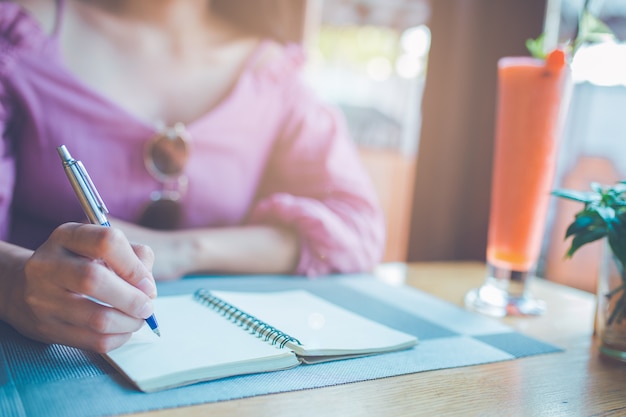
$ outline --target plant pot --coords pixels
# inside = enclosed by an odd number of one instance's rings
[[[615,257],[608,244],[604,243],[602,259],[600,263],[597,290],[596,334],[600,341],[600,352],[607,357],[626,363],[626,277],[623,266],[617,257]]]

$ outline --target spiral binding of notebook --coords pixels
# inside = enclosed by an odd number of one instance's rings
[[[289,342],[301,345],[300,341],[257,318],[256,317],[241,310],[229,303],[213,295],[207,289],[199,289],[194,294],[194,299],[207,306],[250,333],[269,342],[273,345],[278,345],[281,349]]]

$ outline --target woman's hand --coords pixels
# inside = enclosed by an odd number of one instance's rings
[[[103,353],[121,345],[130,338],[132,334],[142,326],[145,319],[153,313],[151,298],[156,297],[156,287],[151,272],[154,256],[150,248],[142,245],[131,245],[119,229],[75,223],[68,223],[57,228],[46,242],[23,263],[13,278],[2,277],[3,290],[8,290],[3,300],[2,318],[27,337],[47,343],[59,343]]]

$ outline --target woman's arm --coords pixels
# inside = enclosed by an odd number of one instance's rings
[[[211,272],[253,274],[286,274],[295,272],[299,251],[299,239],[295,232],[289,228],[269,225],[251,225],[232,227],[195,229],[176,231],[160,231],[148,229],[115,219],[110,219],[113,225],[123,230],[131,241],[147,244],[153,249],[155,256],[153,274],[157,280],[166,280],[179,278],[184,275],[195,272]]]
[[[281,224],[296,230],[300,240],[300,252],[296,273],[311,276],[333,273],[363,272],[371,270],[382,258],[385,240],[384,216],[372,183],[361,162],[356,146],[350,137],[342,114],[336,109],[323,103],[303,84],[294,82],[285,94],[285,101],[288,111],[280,137],[276,144],[258,194],[259,198],[251,211],[249,224]]]

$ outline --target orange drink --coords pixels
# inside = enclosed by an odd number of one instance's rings
[[[465,299],[475,308],[477,302],[488,314],[500,316],[507,314],[540,314],[545,306],[538,300],[532,299],[526,290],[526,279],[533,271],[539,255],[553,179],[566,99],[569,72],[562,51],[555,51],[545,60],[526,57],[502,57],[498,63],[498,96],[496,118],[491,204],[488,233],[487,252],[488,277],[484,286]]]
[[[565,66],[550,68],[545,61],[526,57],[501,58],[498,64],[498,104],[497,108],[491,206],[488,231],[487,260],[491,265],[521,271],[529,271],[538,259],[555,167],[557,147],[560,136],[561,106],[564,90]]]

